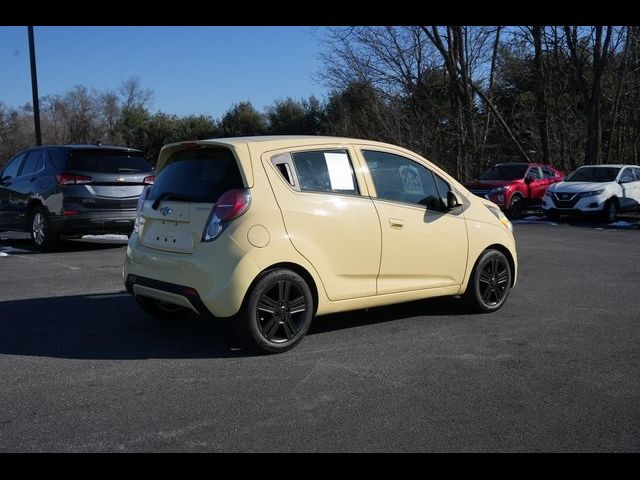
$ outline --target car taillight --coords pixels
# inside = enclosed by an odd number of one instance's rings
[[[152,185],[154,183],[155,179],[155,175],[153,176],[148,176],[143,179],[143,183],[148,185]]]
[[[144,223],[144,219],[141,218],[141,213],[145,202],[148,198],[151,191],[151,185],[144,187],[143,191],[138,200],[136,210],[136,216],[134,224],[133,233],[139,233],[140,228]]]
[[[136,209],[138,214],[140,214],[145,202],[148,198],[151,191],[151,187],[147,185],[143,190],[138,200]]]
[[[93,178],[89,176],[72,174],[64,172],[55,176],[57,180],[59,185],[80,184],[87,184],[93,182]]]
[[[237,189],[228,191],[221,195],[212,211],[210,218],[203,233],[202,241],[207,242],[211,241],[218,237],[224,228],[225,224],[240,216],[247,211],[251,202],[251,195],[248,189]]]

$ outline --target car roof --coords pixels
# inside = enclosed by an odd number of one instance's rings
[[[252,185],[253,167],[251,161],[251,157],[270,151],[289,148],[293,146],[300,147],[323,147],[327,145],[337,146],[348,145],[354,145],[378,147],[395,151],[399,154],[414,155],[420,155],[398,145],[370,140],[346,137],[311,135],[266,135],[260,136],[224,137],[198,140],[185,140],[163,145],[158,158],[157,166],[158,172],[163,168],[171,152],[189,144],[210,145],[224,146],[242,152],[250,153],[250,157],[242,155],[239,159],[242,165],[242,171],[247,173],[248,186]],[[421,157],[428,162],[439,172],[450,175],[437,165],[425,158]]]
[[[65,145],[42,145],[43,148],[63,148],[73,150],[118,150],[130,152],[141,152],[141,150],[127,147],[107,145],[83,144],[69,144]],[[40,148],[42,147],[31,147],[34,148]]]
[[[600,165],[584,165],[578,168],[588,167],[601,168],[607,167],[611,168],[612,167],[616,168],[627,167],[638,167],[638,165],[626,164],[602,164]]]
[[[371,140],[343,137],[332,136],[296,135],[265,135],[263,136],[251,136],[215,138],[199,140],[198,142],[205,142],[209,141],[219,143],[225,143],[231,145],[237,145],[251,143],[270,143],[275,144],[291,142],[295,142],[299,144],[328,143],[361,143],[385,145],[390,145],[383,142],[379,142]],[[187,142],[175,142],[178,143],[189,143]]]

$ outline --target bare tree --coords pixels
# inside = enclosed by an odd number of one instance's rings
[[[121,96],[123,108],[148,108],[152,101],[154,95],[151,89],[142,89],[140,79],[136,76],[132,76],[122,83],[118,90]]]
[[[601,164],[602,154],[602,117],[601,113],[602,101],[602,82],[604,73],[619,43],[614,38],[614,26],[595,26],[587,29],[574,26],[565,26],[564,29],[566,42],[570,55],[576,83],[587,107],[586,111],[587,129],[587,138],[585,152],[585,163]]]

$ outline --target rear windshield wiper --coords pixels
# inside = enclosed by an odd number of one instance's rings
[[[152,209],[156,210],[162,200],[169,199],[180,200],[184,201],[193,202],[198,201],[195,198],[185,195],[173,192],[164,192],[160,194],[155,200],[152,205]]]

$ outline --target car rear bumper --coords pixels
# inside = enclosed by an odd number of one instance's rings
[[[149,284],[141,286],[155,289],[152,291],[143,289],[131,292],[136,295],[147,296],[172,303],[183,305],[182,299],[177,303],[174,294],[189,298],[186,294],[181,294],[171,288],[172,284],[184,289],[190,289],[196,292],[207,311],[217,318],[233,317],[240,309],[245,295],[250,285],[260,272],[258,265],[247,251],[225,235],[208,244],[199,245],[195,251],[189,254],[159,250],[147,247],[141,244],[138,234],[134,233],[128,243],[123,269],[123,279],[126,284],[131,275],[158,283],[154,286]],[[201,313],[197,306],[193,305],[196,312]],[[170,295],[162,295],[165,291]]]
[[[77,214],[67,215],[56,215],[50,217],[50,222],[54,231],[63,235],[92,234],[105,234],[110,233],[131,234],[134,224],[136,216],[136,210],[117,210],[111,211],[82,212]]]
[[[131,294],[145,296],[163,301],[180,304],[194,311],[204,317],[212,317],[211,313],[204,304],[197,291],[193,288],[140,276],[129,274],[125,281],[126,290]]]

